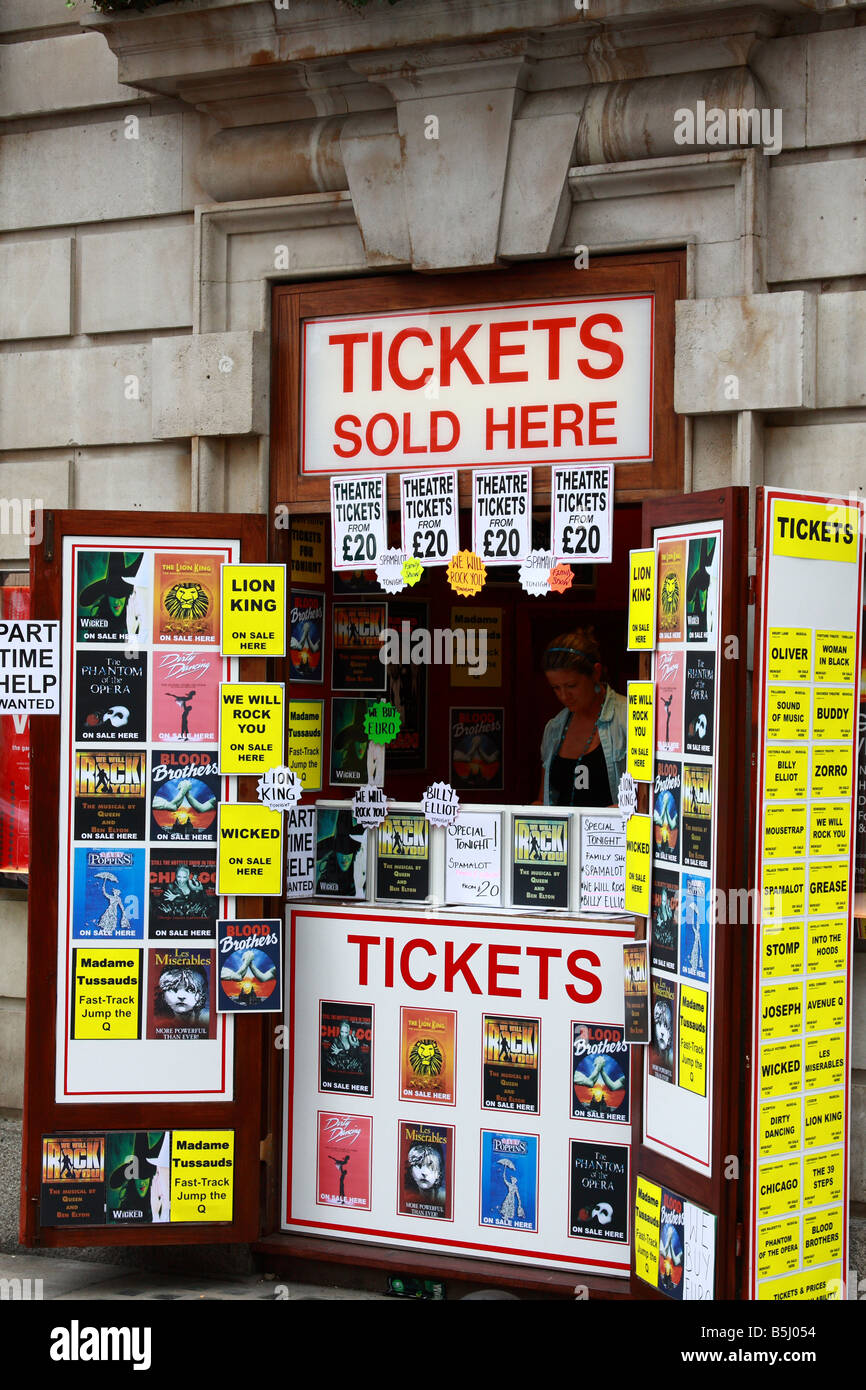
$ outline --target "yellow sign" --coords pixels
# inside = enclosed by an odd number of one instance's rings
[[[636,1275],[654,1287],[658,1287],[661,1195],[661,1187],[638,1175],[636,1180],[634,1226],[635,1269]]]
[[[653,829],[651,816],[646,815],[631,815],[626,824],[626,852],[624,912],[645,917],[649,916],[650,902],[651,850]]]
[[[845,918],[826,922],[810,922],[808,933],[807,968],[809,973],[844,970],[846,966],[847,956],[847,939],[848,925]]]
[[[678,1083],[681,1088],[701,1096],[706,1094],[708,1006],[708,995],[706,991],[683,984],[680,989],[679,1022],[679,1058]]]
[[[75,1039],[108,1040],[137,1039],[141,1031],[141,982],[143,950],[139,947],[106,951],[83,946],[73,950],[73,967],[71,1037]]]
[[[324,519],[299,516],[292,518],[290,532],[291,556],[291,579],[293,583],[300,582],[325,583],[325,551],[326,523]]]
[[[757,1277],[774,1276],[796,1268],[799,1264],[800,1241],[799,1236],[799,1217],[790,1217],[783,1220],[760,1225],[757,1230]]]
[[[322,759],[324,712],[324,702],[320,700],[290,700],[288,707],[288,765],[296,772],[305,792],[322,790]]]
[[[809,735],[809,719],[810,691],[806,688],[787,686],[769,686],[767,692],[767,739],[807,740]]]
[[[462,597],[470,597],[480,592],[484,586],[486,578],[486,567],[481,557],[472,551],[464,549],[456,553],[449,562],[446,571],[448,582],[452,589]]]
[[[827,863],[816,862],[810,863],[809,882],[809,912],[811,916],[820,916],[833,913],[847,913],[849,883],[847,863],[840,861]]]
[[[221,683],[220,688],[220,718],[219,769],[221,775],[259,775],[271,768],[283,765],[284,716],[284,685],[277,683]]]
[[[654,736],[654,687],[652,682],[628,682],[627,690],[628,725],[627,730],[627,770],[636,781],[652,782]]]
[[[814,1275],[799,1273],[761,1283],[758,1288],[758,1299],[762,1301],[836,1301],[842,1299],[844,1286],[842,1282],[840,1265],[832,1265],[825,1269],[817,1271]]]
[[[840,1090],[805,1096],[805,1113],[804,1117],[805,1147],[810,1148],[822,1147],[842,1141],[844,1133],[845,1093]]]
[[[804,925],[802,921],[791,921],[778,924],[764,922],[761,936],[762,976],[768,978],[801,974],[803,969],[804,937]]]
[[[799,1156],[772,1163],[760,1163],[758,1173],[757,1206],[759,1217],[776,1216],[799,1209],[801,1185]]]
[[[845,1035],[841,1032],[813,1037],[807,1037],[805,1041],[805,1089],[811,1090],[843,1084],[844,1073]]]
[[[803,914],[805,907],[805,866],[801,864],[771,864],[763,866],[763,904],[762,913],[764,921],[798,916]]]
[[[217,895],[280,896],[282,892],[283,826],[282,814],[255,802],[223,803],[219,808],[218,831]]]
[[[234,1166],[234,1131],[173,1130],[171,1144],[171,1171],[170,1222],[230,1222],[232,1218]]]
[[[802,1082],[801,1039],[763,1045],[760,1050],[760,1095],[762,1099],[788,1095],[801,1089]]]
[[[227,656],[284,656],[286,652],[286,566],[282,564],[239,564],[222,564],[221,571],[221,653]]]
[[[824,741],[841,740],[851,740],[853,735],[854,695],[853,690],[842,690],[826,688],[816,691],[814,707],[813,726],[813,739]]]
[[[815,630],[815,681],[839,684],[854,684],[856,675],[855,633],[847,631],[831,631]]]
[[[776,800],[805,798],[808,793],[808,754],[806,749],[793,746],[783,747],[773,747],[768,745],[765,749],[765,795],[768,800]]]
[[[655,647],[655,617],[656,609],[655,586],[655,549],[629,551],[629,602],[628,625],[628,651],[652,651]]]
[[[811,633],[809,629],[786,628],[769,628],[768,637],[767,678],[774,681],[807,681],[811,679]]]
[[[777,498],[773,512],[772,547],[773,555],[807,559],[856,562],[859,551],[859,512],[857,508],[847,506],[840,500],[839,504],[813,502]]]
[[[824,1264],[829,1259],[838,1259],[842,1251],[843,1229],[843,1213],[841,1206],[818,1213],[813,1216],[803,1216],[803,1264],[805,1268]]]
[[[810,815],[810,854],[814,856],[841,855],[848,855],[850,840],[850,830],[851,808],[848,802],[812,803]]]
[[[806,987],[806,1031],[811,1032],[845,1027],[847,997],[846,981],[843,974],[832,977],[819,977],[808,980]]]
[[[840,1148],[816,1154],[807,1154],[804,1158],[804,1190],[803,1207],[809,1208],[840,1200],[842,1196],[844,1168],[844,1151]]]
[[[852,794],[852,774],[853,750],[850,748],[818,746],[811,749],[811,778],[813,798],[850,798]]]
[[[780,1099],[760,1106],[759,1117],[758,1152],[761,1157],[773,1157],[797,1151],[801,1144],[801,1099],[798,1097],[790,1099]]]
[[[801,982],[784,982],[762,986],[761,994],[760,1037],[766,1041],[793,1036],[802,1032],[803,1016],[802,1004],[803,994],[803,987]]]
[[[805,854],[807,808],[803,805],[791,805],[767,806],[764,811],[764,859],[802,858]]]
[[[486,669],[481,672],[481,661],[474,664],[453,662],[450,668],[450,684],[452,688],[493,688],[502,686],[503,610],[499,607],[467,607],[462,606],[452,606],[450,614],[451,631],[480,633],[483,629],[486,634]],[[466,650],[470,647],[467,641]]]

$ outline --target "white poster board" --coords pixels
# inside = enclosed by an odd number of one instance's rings
[[[623,815],[587,813],[580,816],[580,884],[579,911],[582,916],[605,915],[622,915],[625,910],[626,824]]]

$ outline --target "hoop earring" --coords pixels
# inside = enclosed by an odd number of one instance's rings
[[[595,693],[600,693],[602,688],[601,684],[596,683],[594,689],[595,689]]]

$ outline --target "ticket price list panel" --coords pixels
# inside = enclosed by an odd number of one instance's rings
[[[711,1169],[713,1076],[710,1062],[714,1011],[715,900],[718,805],[718,736],[721,646],[720,631],[720,582],[724,561],[724,524],[715,521],[697,526],[676,526],[655,531],[656,645],[653,660],[654,727],[650,809],[652,821],[652,863],[648,933],[650,944],[650,1040],[645,1063],[645,1143],[702,1174]]]
[[[629,1198],[631,1138],[628,1046],[623,1042],[622,943],[632,938],[632,924],[583,924],[417,917],[386,909],[297,907],[291,914],[288,1005],[290,1065],[285,1068],[283,1227],[390,1244],[618,1275],[628,1275],[631,1245]]]
[[[231,914],[231,900],[216,895],[217,824],[220,804],[232,798],[233,782],[218,773],[219,681],[236,678],[236,662],[220,655],[220,565],[239,559],[239,542],[70,537],[64,539],[60,843],[56,1100],[61,1102],[148,1099],[231,1099],[232,1031],[216,1010],[216,919]]]
[[[752,1098],[751,1294],[761,1300],[841,1298],[846,1262],[847,1154],[851,898],[854,823],[856,708],[862,593],[862,509],[802,495],[768,493],[766,502],[758,725],[759,744],[755,857],[760,916],[754,963],[753,1054],[757,1060]]]

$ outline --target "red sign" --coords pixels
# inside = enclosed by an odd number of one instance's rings
[[[28,873],[29,855],[29,714],[0,715],[0,872]],[[30,590],[25,587],[0,587],[0,619],[17,621],[30,617]]]

